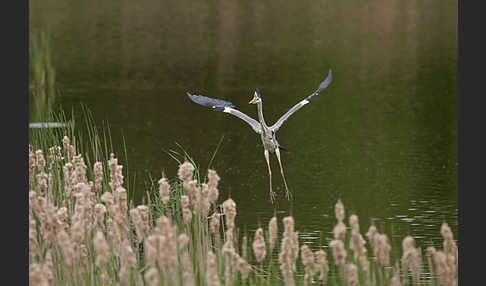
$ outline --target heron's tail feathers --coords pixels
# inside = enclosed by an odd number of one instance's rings
[[[286,153],[291,152],[289,150],[284,147],[280,145],[278,147],[281,151],[288,152]]]

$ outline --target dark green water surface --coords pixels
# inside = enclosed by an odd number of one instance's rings
[[[457,239],[457,1],[442,0],[300,1],[106,1],[45,0],[30,2],[30,32],[42,29],[49,31],[57,84],[61,92],[60,101],[67,110],[86,104],[98,122],[106,121],[110,123],[115,145],[121,145],[123,132],[128,153],[129,172],[136,172],[137,201],[144,195],[144,179],[150,175],[158,179],[163,170],[170,177],[176,176],[177,165],[163,150],[178,149],[176,142],[182,145],[205,172],[214,150],[222,138],[220,148],[211,165],[222,178],[220,183],[221,201],[230,195],[237,203],[237,223],[252,234],[259,224],[265,225],[276,210],[279,220],[289,214],[294,215],[301,242],[315,246],[328,244],[335,223],[334,206],[338,198],[342,199],[348,215],[357,212],[364,233],[374,217],[379,230],[387,233],[392,243],[392,252],[398,254],[404,236],[411,233],[423,249],[432,243],[441,248],[440,227],[443,221],[448,221]],[[187,91],[231,101],[243,112],[256,118],[256,107],[248,104],[256,87],[261,89],[267,123],[272,124],[293,105],[310,94],[326,76],[331,67],[335,79],[318,99],[295,113],[277,133],[278,141],[292,152],[282,154],[287,181],[294,196],[292,202],[286,201],[276,158],[272,156],[273,184],[279,198],[274,206],[269,202],[267,169],[259,137],[242,121],[227,114],[214,112],[190,102],[185,95]]]

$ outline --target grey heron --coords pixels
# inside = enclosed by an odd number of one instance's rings
[[[248,102],[251,104],[257,104],[258,116],[258,121],[252,118],[238,110],[235,107],[231,102],[199,95],[194,95],[187,93],[188,97],[194,102],[200,105],[212,108],[213,110],[228,113],[237,117],[248,123],[257,134],[260,134],[264,149],[264,154],[267,164],[269,176],[270,196],[270,200],[273,202],[275,198],[275,194],[272,190],[272,174],[270,166],[270,162],[269,153],[275,153],[279,164],[286,191],[286,197],[289,201],[291,194],[287,185],[281,161],[280,150],[288,151],[280,145],[276,138],[276,133],[285,121],[294,113],[302,107],[315,99],[318,94],[326,88],[332,82],[332,72],[330,69],[327,78],[321,82],[318,88],[310,95],[292,107],[271,126],[267,125],[264,119],[262,107],[262,98],[258,88],[254,93],[253,99]]]

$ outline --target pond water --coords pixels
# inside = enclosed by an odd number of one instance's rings
[[[342,198],[347,214],[357,213],[364,233],[374,219],[379,230],[387,233],[392,243],[392,254],[401,252],[401,239],[408,234],[413,235],[422,249],[431,244],[441,248],[440,226],[444,220],[448,222],[457,239],[457,1],[441,0],[415,1],[301,1],[293,3],[254,1],[213,1],[208,4],[196,1],[100,1],[47,0],[30,2],[30,31],[45,30],[49,32],[57,85],[62,94],[58,99],[67,110],[76,109],[83,103],[93,112],[96,122],[109,121],[115,145],[119,146],[125,137],[130,172],[136,173],[137,201],[144,195],[144,177],[159,178],[162,171],[171,177],[176,176],[177,164],[165,152],[181,144],[205,172],[218,143],[219,148],[211,165],[220,174],[220,198],[232,197],[237,203],[237,223],[252,233],[258,225],[266,225],[275,211],[280,218],[290,214],[294,215],[301,242],[315,246],[328,244],[335,223],[334,206],[338,198]],[[233,102],[240,110],[256,119],[256,106],[247,104],[256,88],[261,90],[266,121],[272,124],[293,105],[310,94],[327,75],[329,69],[333,70],[334,81],[317,99],[293,115],[277,133],[278,141],[291,152],[282,154],[284,169],[293,200],[288,203],[276,158],[272,156],[273,185],[278,197],[274,206],[269,201],[267,168],[260,139],[244,122],[227,114],[215,112],[191,102],[186,96],[187,91]]]

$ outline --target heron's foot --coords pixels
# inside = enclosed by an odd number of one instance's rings
[[[292,198],[292,194],[287,188],[286,191],[286,196],[287,200],[290,200]]]
[[[270,191],[270,200],[273,205],[274,200],[275,202],[276,193],[272,191]]]

